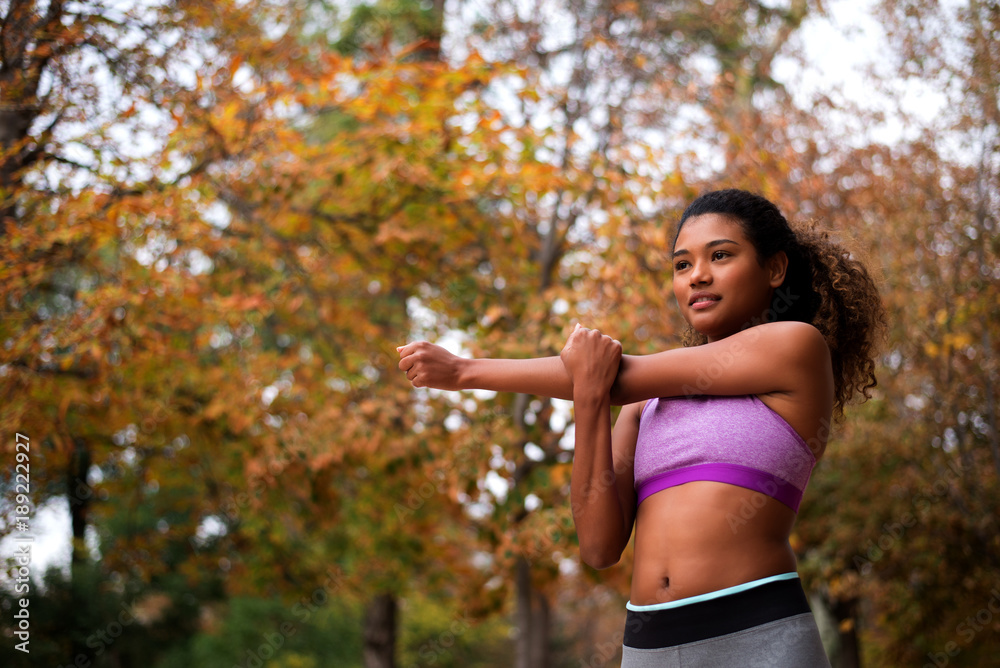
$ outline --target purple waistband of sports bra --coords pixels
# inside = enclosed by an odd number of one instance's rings
[[[790,482],[766,472],[740,465],[723,463],[707,463],[676,469],[655,475],[642,483],[637,490],[639,503],[655,493],[671,487],[694,481],[711,481],[732,484],[765,494],[786,505],[797,513],[804,492]]]

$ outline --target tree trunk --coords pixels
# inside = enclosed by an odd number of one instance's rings
[[[79,599],[84,593],[78,575],[87,564],[87,551],[85,539],[88,512],[91,498],[87,481],[87,476],[91,463],[91,454],[86,439],[81,437],[73,437],[73,451],[69,460],[67,475],[67,493],[70,509],[72,537],[70,575],[71,579],[70,594],[74,609],[86,609],[85,602]],[[90,652],[84,644],[85,635],[75,632],[72,636],[69,664],[73,664],[78,656],[89,656]]]
[[[364,621],[364,641],[363,658],[365,668],[395,668],[395,648],[397,629],[397,602],[394,595],[386,593],[377,595],[369,604],[366,611]]]
[[[530,563],[522,556],[518,561],[516,568],[517,607],[516,616],[517,634],[516,662],[517,668],[547,668],[548,664],[549,605],[546,597],[532,586],[530,572]]]
[[[831,607],[831,611],[837,623],[839,633],[840,649],[839,660],[833,668],[860,668],[861,664],[856,620],[858,599],[834,601]]]
[[[53,51],[59,51],[61,46],[53,42],[56,26],[61,27],[64,1],[49,2],[43,16],[37,2],[23,1],[6,3],[5,12],[0,15],[0,23],[5,27],[0,33],[0,148],[0,236],[4,235],[6,222],[12,224],[17,220],[16,199],[9,194],[21,188],[24,169],[36,162],[45,154],[39,147],[24,144],[32,126],[42,113],[38,94]]]
[[[548,661],[549,631],[549,604],[547,599],[541,592],[533,591],[532,610],[532,623],[530,627],[529,652],[531,668],[546,668],[550,665]]]

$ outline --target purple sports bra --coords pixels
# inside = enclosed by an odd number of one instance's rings
[[[634,480],[639,503],[656,492],[692,481],[718,481],[761,492],[787,505],[796,513],[816,460],[805,441],[785,420],[753,395],[738,396],[712,396],[672,397],[649,400],[641,413],[634,463]]]

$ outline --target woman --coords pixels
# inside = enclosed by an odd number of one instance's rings
[[[795,233],[775,206],[762,197],[738,190],[721,190],[702,195],[684,211],[673,244],[673,289],[680,311],[690,326],[687,347],[645,356],[622,356],[620,343],[599,332],[576,326],[559,357],[525,360],[464,360],[423,341],[400,347],[400,367],[415,386],[519,392],[574,400],[576,441],[571,482],[571,502],[583,561],[598,569],[617,563],[635,526],[634,569],[627,612],[622,665],[629,668],[669,666],[829,666],[799,580],[789,537],[811,471],[825,449],[831,420],[856,393],[866,396],[875,383],[873,357],[886,320],[877,289],[865,268],[839,246],[812,232]],[[624,406],[612,429],[611,405]]]

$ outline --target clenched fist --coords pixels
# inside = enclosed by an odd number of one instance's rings
[[[398,366],[403,371],[414,387],[427,387],[445,390],[454,390],[465,389],[460,386],[461,369],[466,360],[455,355],[440,346],[423,341],[417,341],[397,348],[401,358]]]
[[[559,355],[572,380],[574,388],[583,388],[597,394],[607,394],[616,378],[622,354],[622,346],[618,341],[596,330],[585,328],[577,324]]]

